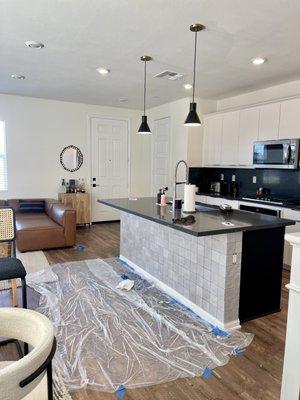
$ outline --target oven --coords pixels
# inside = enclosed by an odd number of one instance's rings
[[[289,169],[297,169],[299,165],[299,139],[282,139],[284,140],[266,141],[259,141],[254,143],[253,150],[253,166],[256,168],[266,168]]]
[[[259,205],[253,205],[242,203],[240,203],[239,208],[240,210],[253,212],[262,214],[274,216],[279,217],[281,216],[281,209],[269,207],[262,207]]]

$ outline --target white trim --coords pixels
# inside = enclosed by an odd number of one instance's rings
[[[151,127],[153,140],[151,142],[151,183],[150,196],[156,195],[158,193],[154,191],[159,189],[160,188],[154,187],[154,143],[155,127],[156,121],[167,119],[169,120],[169,129],[168,134],[169,146],[169,150],[168,171],[168,182],[167,186],[170,191],[171,183],[171,153],[172,149],[171,145],[171,117],[170,115],[162,117],[156,118],[151,119]]]
[[[89,114],[87,123],[88,125],[88,144],[87,142],[89,164],[88,173],[88,178],[89,182],[87,184],[89,189],[88,191],[90,194],[90,201],[91,219],[91,223],[93,222],[92,219],[92,156],[91,158],[92,150],[91,148],[92,144],[92,122],[91,124],[93,118],[110,120],[123,121],[127,123],[127,197],[130,197],[131,187],[131,119],[124,117],[116,117],[104,116],[97,114]]]
[[[296,291],[294,292],[300,293],[300,286],[296,285],[292,283],[290,283],[284,286],[289,290]]]
[[[152,283],[161,290],[166,293],[180,303],[190,308],[193,312],[206,321],[223,329],[227,331],[241,328],[240,323],[238,319],[224,324],[216,318],[211,315],[179,293],[153,276],[131,261],[124,256],[120,254],[120,259],[130,266],[135,272],[143,278]]]
[[[296,99],[300,99],[300,97],[298,93],[297,95],[289,96],[271,100],[267,100],[254,103],[246,104],[239,106],[230,107],[230,106],[223,109],[218,110],[215,112],[204,114],[204,119],[211,117],[215,116],[213,115],[228,113],[228,112],[244,110],[262,106],[271,104],[280,103],[280,109],[281,107],[281,103],[287,101]],[[245,94],[249,94],[254,92],[250,92],[248,93],[244,93],[241,95]],[[217,100],[219,101],[226,100],[224,99],[226,98],[222,99]],[[280,123],[280,116],[279,118],[279,125]],[[235,97],[239,97],[237,96],[232,96]]]

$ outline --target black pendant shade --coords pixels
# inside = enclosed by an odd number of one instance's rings
[[[195,40],[194,55],[193,76],[193,99],[191,103],[190,104],[190,110],[184,123],[185,126],[190,126],[192,127],[201,125],[201,122],[196,110],[197,103],[196,105],[195,100],[195,79],[196,65],[197,43],[197,33],[202,30],[205,29],[204,25],[200,24],[194,24],[190,26],[190,30],[195,33]]]
[[[151,134],[151,131],[148,125],[147,120],[147,116],[143,115],[142,118],[142,122],[139,128],[138,133],[141,134]]]
[[[197,103],[193,102],[191,103],[190,104],[190,110],[186,119],[184,123],[185,126],[198,126],[202,124],[196,110]]]
[[[143,106],[144,114],[142,117],[142,122],[139,128],[138,133],[138,134],[142,134],[147,135],[151,134],[151,131],[147,122],[146,109],[146,63],[152,59],[150,56],[146,56],[146,55],[141,57],[141,61],[145,62],[144,63],[144,104]]]

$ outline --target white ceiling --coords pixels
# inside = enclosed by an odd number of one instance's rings
[[[198,35],[197,96],[203,98],[221,98],[300,78],[300,0],[26,0],[0,0],[0,92],[14,94],[95,104],[133,108],[142,108],[142,90],[143,66],[139,59],[142,54],[150,54],[154,60],[148,64],[148,108],[190,95],[183,87],[183,82],[191,82],[194,35],[189,30],[189,24],[196,22],[206,25],[207,29]],[[183,81],[166,81],[152,77],[167,68],[184,74]],[[39,50],[27,48],[23,43],[28,40],[42,41],[46,48]],[[260,67],[252,66],[250,59],[259,55],[267,57],[269,61]],[[102,77],[95,71],[98,66],[104,66],[112,70],[108,76]],[[16,80],[9,78],[12,73],[25,75],[27,80]],[[127,102],[119,103],[121,97],[129,98]]]

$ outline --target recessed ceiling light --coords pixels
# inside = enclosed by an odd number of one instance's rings
[[[184,88],[187,90],[193,89],[191,88],[194,87],[190,84],[184,84]]]
[[[13,74],[12,73],[11,78],[20,80],[24,80],[26,78],[24,77],[26,76],[17,74]]]
[[[34,48],[39,49],[44,48],[44,44],[40,42],[32,41],[27,41],[26,40],[25,45],[31,48]]]
[[[250,61],[255,65],[260,65],[266,62],[267,60],[266,58],[258,57],[254,58]]]
[[[107,75],[110,71],[111,70],[101,67],[99,68],[97,68],[98,73],[100,73],[102,75]]]

